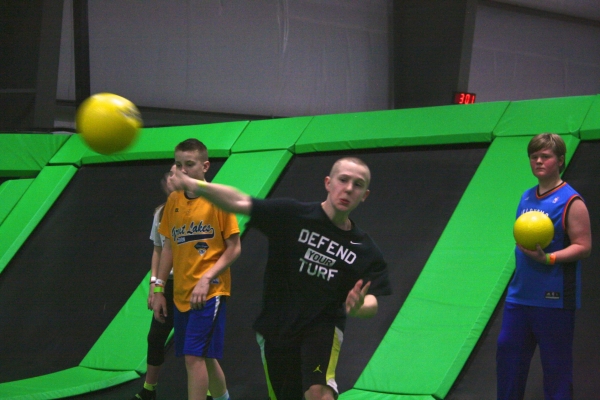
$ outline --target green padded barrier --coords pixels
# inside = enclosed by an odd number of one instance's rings
[[[88,148],[77,134],[73,134],[60,150],[50,159],[49,164],[52,165],[65,165],[65,164],[78,166],[82,166],[81,159],[85,154],[97,154]]]
[[[147,307],[149,275],[141,283],[90,350],[79,365],[83,367],[104,370],[119,370],[124,371],[145,370],[145,360],[147,349],[146,339],[150,325],[152,313]]]
[[[58,197],[76,172],[76,168],[71,166],[56,166],[43,168],[0,227],[0,273],[6,266]]]
[[[64,143],[68,140],[69,136],[60,134],[0,134],[0,168],[0,177],[35,177]]]
[[[339,400],[436,400],[435,398],[429,395],[405,395],[397,394],[379,393],[354,389],[350,390],[340,394]]]
[[[489,299],[481,304],[463,306],[457,319],[448,318],[439,303],[446,301],[435,287],[445,287],[449,272],[440,267],[445,256],[472,252],[474,236],[483,236],[478,233],[456,237],[462,222],[455,222],[458,216],[453,218],[438,245],[426,267],[428,272],[416,283],[415,296],[409,295],[406,309],[401,311],[389,332],[354,388],[342,395],[345,400],[357,398],[382,399],[431,399],[434,393],[446,393],[461,367],[486,322],[484,305],[494,303]],[[508,106],[508,102],[425,108],[329,116],[311,117],[294,148],[297,153],[322,151],[419,145],[485,142],[492,140],[491,133]],[[302,118],[281,122],[272,132],[283,132],[284,136],[266,142],[267,126],[257,125],[245,136],[248,123],[231,123],[185,127],[144,129],[139,141],[126,152],[127,156],[101,156],[85,147],[77,135],[72,135],[50,162],[54,164],[81,164],[131,160],[172,158],[172,148],[180,141],[192,136],[198,137],[209,145],[211,157],[226,157],[240,139],[239,151],[231,155],[214,181],[231,184],[256,197],[265,197],[293,155],[284,149],[302,127]],[[85,380],[78,377],[85,368],[78,368],[28,380],[26,393],[39,393],[36,387],[54,376],[64,377],[59,385],[65,393]],[[483,272],[470,280],[488,277],[498,269],[508,272],[514,265],[511,242],[510,251],[501,252],[505,259],[492,259],[493,272],[466,263],[448,266],[455,272]],[[494,176],[494,171],[503,178],[510,170],[510,160],[515,156],[496,151],[489,156],[492,161],[485,162],[477,176]],[[145,367],[145,353],[131,362],[131,370],[115,373],[122,381],[108,379],[95,381],[97,386],[88,385],[89,390],[97,390],[137,378],[137,372]],[[423,337],[423,333],[433,326],[439,330],[442,324],[456,329],[448,337],[438,330],[436,338]],[[477,188],[482,185],[480,178],[473,185],[464,203],[477,202],[477,196],[484,196]],[[479,317],[471,330],[466,330],[463,311]],[[271,149],[282,147],[279,151],[249,153],[264,145]],[[145,302],[136,291],[126,307],[133,301],[144,306]],[[518,196],[510,199],[513,205],[509,221],[513,219]],[[500,142],[493,148],[510,149],[510,142]],[[423,304],[427,304],[424,323],[419,325]],[[444,313],[440,319],[433,310],[429,313],[430,300],[434,308]],[[566,145],[574,151],[578,139],[573,138]],[[16,381],[0,385],[0,398],[5,389]],[[0,235],[0,255],[4,255],[2,239],[7,235]],[[490,213],[476,208],[478,214],[488,217]],[[467,294],[472,298],[480,294],[481,289]],[[459,215],[469,208],[461,202]],[[439,345],[445,342],[457,344],[449,348]],[[0,259],[0,271],[6,264],[5,257]],[[101,362],[91,353],[88,361]],[[107,328],[107,343],[114,343]],[[116,328],[122,329],[121,321],[114,321]],[[454,248],[448,248],[453,241],[460,243]],[[144,343],[145,334],[135,340]],[[474,263],[474,256],[469,256],[466,261]],[[407,334],[416,340],[403,340]],[[246,221],[242,219],[239,226],[243,229]],[[482,308],[479,314],[471,308]],[[416,389],[407,393],[406,387]],[[392,386],[393,391],[381,389]],[[438,361],[444,365],[437,369]],[[514,175],[509,183],[514,185]],[[13,218],[14,210],[7,218]],[[496,243],[492,247],[503,247]],[[431,288],[426,287],[433,280]],[[488,230],[493,230],[482,222]],[[486,251],[486,261],[490,260]]]
[[[583,123],[580,130],[580,138],[583,140],[595,140],[600,139],[600,95],[596,95],[595,98]]]
[[[561,134],[572,134],[579,137],[579,131],[586,116],[597,96],[580,96],[576,97],[554,98],[511,102],[505,113],[494,130],[494,136],[531,136],[539,133],[546,132]]]
[[[33,179],[18,179],[6,181],[0,186],[0,226],[29,187],[33,181]]]
[[[79,395],[102,389],[110,386],[114,386],[139,377],[134,371],[99,371],[81,367],[75,367],[66,370],[42,376],[0,384],[0,398],[6,400],[31,400],[54,399]]]
[[[315,116],[309,124],[295,146],[295,154],[319,151],[328,151],[362,149],[420,145],[430,145],[485,142],[491,142],[491,134],[496,124],[508,106],[509,102],[496,102],[465,105],[459,105],[346,114]]]
[[[111,370],[134,370],[144,374],[146,367],[146,359],[147,347],[146,338],[152,316],[146,306],[146,301],[148,294],[148,276],[141,283],[80,364],[83,367]],[[286,150],[258,153],[243,153],[231,155],[221,168],[215,177],[214,182],[233,185],[237,187],[244,192],[257,197],[265,197],[269,192],[280,174],[293,155]],[[244,221],[240,221],[240,226],[243,230]]]
[[[357,381],[355,388],[377,392],[405,394],[430,394],[437,398],[444,398],[462,369],[494,310],[514,270],[514,242],[512,230],[517,205],[522,192],[537,183],[529,167],[526,148],[531,137],[495,138],[492,143],[402,308],[367,366]],[[565,136],[570,159],[579,141],[575,136]]]
[[[214,182],[228,184],[234,186],[243,192],[259,198],[263,198],[267,196],[281,173],[292,157],[292,153],[286,150],[244,153],[235,153],[230,156],[220,170],[215,178]],[[244,230],[249,217],[238,215],[238,222],[241,230]]]
[[[232,148],[233,153],[257,151],[264,151],[285,149],[292,150],[294,145],[302,133],[313,117],[308,117],[286,118],[269,120],[253,121],[252,120]]]
[[[70,164],[77,165],[142,160],[169,159],[173,157],[173,151],[176,145],[187,138],[197,138],[207,145],[210,158],[225,158],[229,156],[231,148],[249,122],[247,121],[172,127],[152,128],[143,128],[138,139],[128,150],[110,155],[101,155],[88,148],[79,135],[72,135],[63,148],[50,160],[50,164]]]

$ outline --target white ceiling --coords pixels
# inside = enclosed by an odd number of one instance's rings
[[[498,2],[510,4],[546,11],[593,20],[600,21],[600,0],[494,0]]]

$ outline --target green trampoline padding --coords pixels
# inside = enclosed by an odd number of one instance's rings
[[[215,182],[230,184],[253,196],[265,198],[294,154],[314,152],[484,142],[492,143],[404,305],[353,389],[341,395],[342,400],[363,399],[384,400],[401,399],[428,400],[446,395],[475,345],[498,301],[514,267],[512,229],[518,199],[523,190],[535,184],[526,158],[526,145],[532,135],[544,131],[566,134],[569,161],[579,142],[578,135],[588,140],[599,138],[598,117],[600,113],[599,95],[517,102],[501,102],[270,120],[177,127],[144,129],[138,141],[125,152],[110,156],[102,156],[88,149],[77,135],[19,135],[0,137],[0,146],[18,147],[25,155],[30,148],[36,153],[8,162],[0,160],[0,173],[36,176],[28,188],[0,186],[2,200],[12,197],[13,209],[0,209],[6,216],[0,228],[0,273],[74,175],[78,167],[85,164],[137,160],[172,159],[174,145],[190,137],[197,137],[208,145],[210,158],[228,158],[215,178]],[[65,397],[108,387],[136,378],[145,368],[145,340],[151,316],[145,305],[147,286],[145,279],[78,367],[45,376],[0,384],[0,395],[22,396],[29,399]],[[241,229],[245,227],[248,218],[238,216]]]
[[[61,134],[0,134],[0,168],[0,177],[35,177],[61,147],[68,140],[70,136]]]
[[[359,390],[357,389],[352,389],[343,393],[339,395],[339,400],[435,400],[437,399],[429,395],[404,395],[400,394],[380,393]]]
[[[476,104],[434,107],[358,113],[315,116],[309,124],[295,146],[295,154],[319,151],[331,151],[378,148],[405,146],[487,142],[491,142],[491,134],[498,121],[508,106],[508,102]]]
[[[580,130],[580,138],[583,140],[595,140],[600,139],[600,95],[596,95],[589,111],[584,120]]]
[[[80,364],[83,367],[110,370],[134,370],[144,374],[146,367],[147,346],[146,339],[151,319],[151,312],[147,309],[146,302],[148,294],[148,276],[141,283]],[[285,150],[259,153],[244,153],[232,155],[224,164],[215,177],[214,182],[226,184],[236,184],[240,190],[257,197],[265,197],[268,193],[291,158],[292,154]],[[239,225],[243,230],[243,224],[241,220]]]
[[[234,186],[241,191],[254,197],[261,198],[266,197],[279,177],[283,170],[291,159],[293,154],[286,150],[277,150],[273,151],[244,153],[235,153],[231,155],[215,177],[214,182],[226,184]],[[238,215],[238,222],[242,233],[249,218],[249,217]]]
[[[79,366],[101,370],[126,370],[145,371],[147,344],[146,339],[149,329],[152,316],[152,312],[147,307],[149,275],[140,284],[81,362]]]
[[[310,116],[308,117],[285,118],[269,120],[252,121],[246,128],[231,150],[234,153],[260,151],[279,150],[283,149],[292,150],[296,142],[306,127],[314,117]]]
[[[597,96],[580,96],[576,97],[554,98],[537,100],[517,101],[511,103],[494,130],[494,135],[499,137],[508,136],[531,136],[539,133],[546,132],[579,136],[579,131],[586,116]]]
[[[5,182],[0,185],[0,226],[1,226],[6,217],[7,217],[29,187],[33,181],[33,179],[16,179],[14,180],[10,180]]]
[[[135,371],[104,371],[94,370],[82,367],[75,367],[66,370],[38,377],[0,384],[0,398],[6,400],[31,400],[54,399],[73,396],[98,390],[123,383],[138,377]]]
[[[52,166],[43,168],[24,193],[0,227],[0,272],[3,270],[44,216],[69,182],[76,172],[76,168],[72,166]]]
[[[356,383],[355,388],[376,392],[406,394],[417,394],[429,393],[437,398],[444,398],[469,357],[498,302],[514,269],[514,242],[512,228],[518,201],[524,190],[536,184],[530,169],[525,149],[531,137],[497,138],[493,141],[408,297],[371,360]],[[568,135],[566,141],[572,155],[580,140]]]
[[[223,165],[215,177],[214,182],[235,186],[239,190],[252,196],[264,198],[269,192],[283,170],[294,154],[286,150],[232,154]]]
[[[158,128],[146,128],[142,129],[139,137],[135,143],[125,151],[109,155],[101,155],[88,148],[84,143],[79,135],[72,135],[67,144],[50,160],[50,164],[68,164],[77,165],[142,160],[168,159],[173,158],[173,150],[178,143],[189,138],[196,138],[202,141],[209,148],[209,158],[225,158],[229,156],[231,148],[247,125],[248,121],[237,122]]]

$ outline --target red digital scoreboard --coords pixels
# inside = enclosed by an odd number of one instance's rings
[[[456,104],[471,104],[475,103],[476,95],[475,93],[459,92],[455,92],[454,94],[453,103]]]

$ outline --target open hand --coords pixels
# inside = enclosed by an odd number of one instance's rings
[[[367,282],[363,287],[363,281],[361,278],[349,292],[345,303],[347,316],[348,315],[352,316],[356,314],[359,309],[363,306],[365,297],[367,295],[371,282]]]

